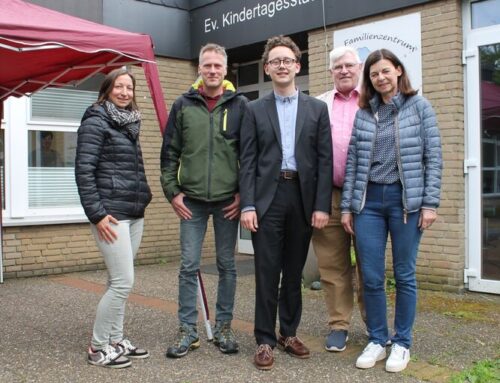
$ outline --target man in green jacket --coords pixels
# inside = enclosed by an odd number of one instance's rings
[[[200,50],[198,71],[199,77],[188,92],[178,98],[171,109],[161,152],[161,180],[163,191],[180,220],[181,261],[179,276],[179,304],[178,315],[180,326],[177,341],[167,350],[166,357],[181,358],[191,350],[200,346],[196,325],[198,316],[196,307],[197,291],[197,274],[200,264],[202,246],[206,231],[208,218],[212,215],[215,237],[217,265],[219,274],[214,337],[214,342],[221,352],[229,354],[238,352],[238,344],[231,329],[236,283],[236,270],[234,257],[240,211],[238,187],[238,168],[240,127],[247,98],[235,91],[234,86],[224,79],[227,73],[227,56],[224,48],[216,44],[207,44]]]

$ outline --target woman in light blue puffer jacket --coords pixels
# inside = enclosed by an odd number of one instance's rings
[[[442,163],[440,135],[432,105],[412,88],[405,68],[401,61],[389,50],[383,49],[371,52],[364,65],[363,81],[360,99],[360,108],[356,115],[348,155],[341,205],[343,226],[347,232],[356,236],[356,244],[363,276],[369,343],[355,363],[358,368],[369,368],[386,357],[385,344],[392,342],[391,353],[386,363],[386,370],[390,372],[403,371],[409,362],[412,331],[416,310],[416,261],[421,234],[435,222],[440,198]],[[396,298],[394,334],[389,338],[385,289],[385,251],[389,233],[391,237],[394,273],[396,284]]]

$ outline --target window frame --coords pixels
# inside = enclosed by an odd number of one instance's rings
[[[49,130],[56,132],[65,132],[76,133],[80,124],[80,121],[52,121],[31,118],[31,99],[27,97],[16,98],[11,97],[4,102],[4,120],[1,125],[5,130],[5,151],[4,155],[5,161],[5,208],[3,212],[3,226],[22,226],[89,222],[81,206],[69,207],[29,208],[28,181],[28,132]]]

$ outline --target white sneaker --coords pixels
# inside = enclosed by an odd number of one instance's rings
[[[356,361],[356,367],[363,369],[372,368],[376,362],[382,360],[386,358],[386,352],[385,347],[382,347],[381,345],[370,342],[365,348],[361,354]]]
[[[127,367],[131,365],[131,361],[127,358],[116,352],[116,349],[112,346],[108,344],[104,346],[103,350],[93,350],[92,347],[89,347],[87,357],[87,362],[93,365],[106,367],[113,368],[122,368]]]
[[[410,350],[398,344],[394,344],[391,349],[390,355],[386,363],[386,368],[385,366],[386,371],[391,372],[399,372],[405,369],[409,363],[410,357]]]

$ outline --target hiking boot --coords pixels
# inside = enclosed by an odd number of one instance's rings
[[[166,354],[167,357],[172,358],[179,358],[185,356],[188,352],[188,351],[196,349],[200,347],[200,342],[199,338],[197,334],[196,328],[185,325],[180,326],[175,346],[168,347]]]
[[[130,341],[127,339],[125,339],[120,342],[118,342],[115,346],[116,349],[117,347],[120,351],[119,353],[122,355],[132,359],[141,359],[149,357],[149,353],[147,350],[138,348],[132,345]]]
[[[219,349],[222,353],[229,354],[237,353],[239,350],[239,346],[235,338],[234,333],[231,328],[231,321],[217,321],[214,331],[214,343]]]
[[[386,371],[391,372],[400,372],[406,368],[410,359],[410,353],[409,349],[405,348],[405,347],[398,344],[393,344],[391,350],[390,356],[386,362],[386,368],[385,366]]]
[[[93,350],[92,347],[89,347],[87,360],[89,364],[105,367],[112,368],[123,368],[127,367],[131,365],[131,361],[127,358],[118,353],[113,346],[108,344],[101,350]]]
[[[356,361],[356,367],[358,368],[365,369],[374,367],[377,361],[385,359],[386,355],[386,351],[385,347],[381,346],[381,345],[370,342],[365,348],[361,354]]]
[[[346,350],[346,343],[348,339],[348,332],[345,330],[332,330],[329,334],[326,339],[325,346],[326,351],[331,351],[340,352]]]

